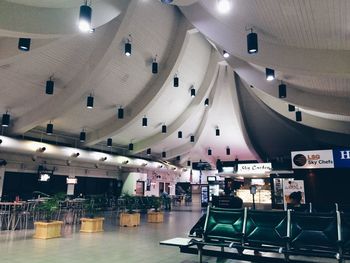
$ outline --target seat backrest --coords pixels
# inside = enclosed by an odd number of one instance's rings
[[[245,231],[245,241],[250,244],[263,244],[280,246],[284,247],[286,243],[285,237],[287,236],[287,211],[261,211],[249,210],[247,214],[246,226]]]
[[[301,248],[316,249],[328,249],[337,250],[338,231],[337,228],[337,217],[335,213],[333,214],[327,213],[323,214],[317,213],[311,213],[309,214],[305,213],[291,212],[290,240],[291,247],[297,249]]]
[[[343,245],[343,250],[347,252],[349,252],[350,250],[350,213],[341,213],[341,237]]]
[[[243,224],[244,218],[244,209],[233,209],[213,208],[209,208],[206,220],[204,232],[204,237],[205,241],[213,241],[217,240],[222,241],[233,241],[240,242],[242,237]]]
[[[313,213],[335,213],[336,211],[336,204],[332,203],[327,203],[329,204],[313,204],[313,205],[312,209]]]

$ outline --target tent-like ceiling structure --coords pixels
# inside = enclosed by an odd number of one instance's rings
[[[350,142],[350,49],[349,26],[350,3],[346,0],[287,0],[228,0],[232,8],[225,14],[217,9],[218,0],[175,0],[169,5],[157,0],[95,0],[91,3],[93,34],[80,33],[77,26],[80,5],[84,4],[79,0],[36,1],[28,0],[8,0],[0,2],[0,113],[9,113],[11,117],[10,127],[2,127],[2,135],[28,138],[95,150],[109,150],[120,154],[176,161],[184,165],[189,161],[206,161],[214,166],[217,160],[262,160],[287,157],[291,150],[312,149],[347,146]],[[248,54],[246,37],[251,28],[258,34],[259,50],[257,54]],[[17,49],[18,38],[31,38],[30,52],[24,52]],[[275,69],[276,80],[266,81],[265,68]],[[54,94],[45,94],[46,80],[54,80]],[[296,122],[295,113],[287,109],[292,104],[302,115],[302,122]],[[283,82],[287,88],[287,98],[279,98],[279,86]],[[124,46],[129,41],[132,46],[131,56],[124,56]],[[45,133],[47,123],[54,124],[54,134],[50,136]],[[90,110],[86,106],[88,96],[94,97],[94,107]],[[79,136],[81,130],[87,133],[86,140],[80,143]],[[152,73],[152,62],[158,62],[158,73]],[[179,78],[179,87],[173,87],[174,76]],[[118,118],[118,109],[124,109],[124,118]],[[112,139],[112,148],[107,148],[107,139]],[[231,55],[227,58],[222,57],[224,50]],[[142,126],[143,118],[147,118],[147,127]],[[133,144],[133,149],[129,151],[129,144]]]

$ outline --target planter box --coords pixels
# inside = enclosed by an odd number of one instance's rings
[[[47,239],[61,237],[61,230],[63,223],[62,221],[57,221],[47,222],[37,221],[39,222],[34,222],[35,229],[35,233],[33,237],[39,239]]]
[[[81,218],[81,227],[80,232],[92,233],[97,232],[103,232],[103,226],[104,218],[100,217],[96,218]]]
[[[147,218],[148,216],[148,222],[151,223],[160,223],[164,221],[164,214],[163,212],[159,212],[151,211],[152,212],[148,212]]]
[[[140,213],[131,213],[133,214],[125,213],[120,213],[120,223],[119,221],[120,226],[129,227],[134,227],[140,225]]]

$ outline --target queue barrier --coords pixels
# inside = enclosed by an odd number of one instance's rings
[[[202,262],[203,255],[242,260],[248,260],[254,262],[310,262],[311,257],[319,257],[333,259],[339,262],[344,262],[345,259],[350,259],[350,214],[345,214],[338,211],[334,213],[303,213],[289,210],[285,211],[265,211],[242,209],[229,209],[208,207],[203,233],[201,238],[194,238],[182,239],[177,238],[160,242],[161,245],[165,245],[176,246],[180,248],[180,252],[199,255],[199,262]],[[255,253],[245,253],[247,250],[253,250]],[[259,253],[261,252],[272,252],[270,253]]]

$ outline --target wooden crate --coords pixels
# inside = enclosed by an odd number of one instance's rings
[[[150,223],[160,223],[164,221],[164,214],[165,213],[161,212],[149,211],[151,212],[148,212],[147,216],[149,224]]]
[[[97,218],[81,218],[81,227],[80,232],[91,233],[104,231],[103,228],[104,217],[99,217]]]
[[[120,213],[120,223],[119,221],[120,226],[129,227],[134,227],[140,225],[140,213],[131,213],[133,214],[125,213]]]
[[[57,221],[47,222],[37,221],[39,222],[34,222],[35,229],[35,233],[33,237],[39,239],[47,239],[61,237],[61,230],[63,223],[62,221]]]

